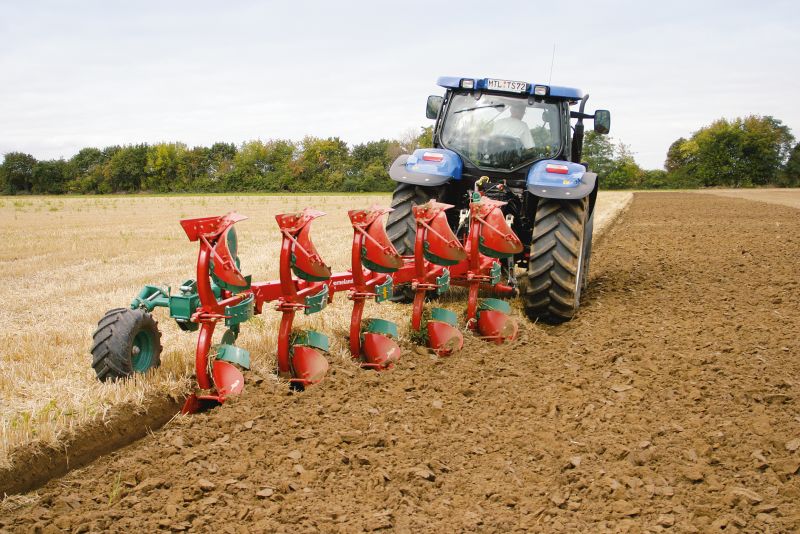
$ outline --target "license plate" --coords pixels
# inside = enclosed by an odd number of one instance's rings
[[[513,92],[523,92],[527,91],[528,85],[526,82],[512,81],[508,80],[488,79],[487,82],[487,89],[490,90]]]

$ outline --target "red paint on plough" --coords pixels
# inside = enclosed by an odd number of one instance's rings
[[[470,205],[470,226],[467,242],[467,251],[469,256],[468,269],[463,277],[469,288],[467,315],[468,327],[478,331],[481,337],[499,344],[514,339],[518,331],[518,325],[515,319],[510,316],[510,307],[507,302],[496,299],[486,299],[479,301],[478,297],[480,285],[499,286],[500,263],[495,260],[510,258],[522,251],[523,246],[520,240],[511,229],[500,208],[506,203],[478,196]]]
[[[241,393],[244,383],[244,378],[241,372],[231,364],[222,360],[209,362],[209,355],[213,333],[218,322],[226,318],[226,309],[231,306],[239,305],[248,300],[252,307],[252,296],[242,293],[234,295],[231,290],[235,288],[246,289],[250,281],[241,274],[235,260],[235,232],[231,232],[234,224],[247,218],[235,213],[231,213],[226,216],[184,220],[180,223],[190,240],[200,242],[196,271],[196,281],[200,304],[192,316],[191,321],[200,325],[195,358],[196,379],[201,393],[189,395],[183,408],[182,413],[192,413],[223,403],[227,395]],[[212,288],[212,276],[222,283],[218,296]],[[234,249],[233,254],[228,240],[232,240]]]
[[[245,384],[242,369],[249,369],[249,352],[235,345],[241,323],[262,312],[269,302],[281,315],[277,346],[277,374],[300,390],[322,381],[330,366],[325,355],[329,349],[329,338],[320,332],[293,328],[297,312],[307,315],[322,311],[338,292],[345,291],[353,304],[349,333],[349,350],[362,367],[379,371],[391,369],[401,357],[397,325],[380,318],[363,318],[366,300],[382,302],[392,298],[395,284],[411,285],[414,295],[410,326],[438,356],[449,356],[463,347],[463,336],[456,313],[439,307],[425,311],[430,293],[443,294],[452,284],[469,288],[465,325],[483,338],[498,344],[515,338],[518,328],[507,302],[494,298],[479,299],[480,288],[491,288],[495,294],[511,294],[515,289],[501,283],[501,260],[521,252],[522,244],[508,226],[501,209],[503,203],[474,194],[469,212],[469,224],[464,242],[459,241],[448,224],[445,211],[452,206],[434,201],[413,208],[417,229],[413,256],[400,256],[385,233],[384,218],[391,209],[379,207],[348,212],[353,229],[350,270],[334,274],[318,253],[310,237],[311,223],[325,213],[308,208],[300,212],[276,215],[281,238],[278,281],[255,282],[241,273],[235,224],[247,218],[238,214],[182,220],[181,225],[191,241],[199,243],[196,279],[185,282],[180,295],[148,290],[142,294],[151,307],[166,306],[184,330],[199,330],[194,361],[198,390],[187,399],[182,413],[194,413],[224,403],[227,397],[241,393]],[[211,342],[216,328],[221,321],[228,327],[218,344]]]
[[[354,229],[351,258],[353,285],[347,296],[353,302],[349,340],[351,356],[361,361],[361,366],[378,370],[390,369],[400,359],[401,351],[396,339],[398,334],[396,325],[385,320],[371,319],[362,324],[363,309],[367,299],[374,299],[378,302],[390,299],[393,291],[393,281],[389,274],[395,272],[402,267],[403,261],[389,240],[383,224],[383,216],[391,210],[374,206],[371,210],[351,210],[348,214]]]

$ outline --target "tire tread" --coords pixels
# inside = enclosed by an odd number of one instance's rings
[[[130,376],[133,372],[131,358],[131,346],[136,335],[143,330],[150,330],[153,335],[154,347],[152,367],[158,367],[160,363],[160,355],[162,351],[161,338],[157,322],[151,314],[141,309],[116,308],[108,311],[100,320],[97,328],[93,334],[93,342],[90,352],[92,356],[92,365],[98,379],[102,381],[116,380]]]
[[[552,324],[556,324],[569,320],[576,314],[579,303],[576,298],[576,278],[582,274],[577,272],[583,250],[584,230],[587,218],[588,198],[578,200],[566,200],[540,199],[536,210],[528,269],[524,277],[523,290],[521,294],[525,311],[530,318]]]
[[[416,232],[416,223],[412,209],[414,205],[421,205],[436,197],[435,191],[430,188],[403,183],[399,183],[393,194],[391,205],[394,211],[389,213],[386,226],[387,234],[399,254],[406,256],[413,255]],[[409,302],[412,297],[409,288],[397,286],[398,292],[392,300],[399,302]]]

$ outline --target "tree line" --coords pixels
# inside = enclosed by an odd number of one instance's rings
[[[208,147],[188,147],[181,143],[142,144],[83,149],[70,159],[37,160],[29,154],[14,152],[6,154],[0,169],[0,194],[97,194],[146,192],[327,192],[392,191],[395,185],[388,175],[388,168],[397,156],[431,144],[432,127],[394,140],[385,139],[349,146],[337,137],[325,138],[307,137],[298,142],[288,140],[248,141],[239,146],[220,142]],[[731,120],[720,119],[685,138],[681,137],[668,148],[664,169],[648,170],[639,167],[628,145],[590,131],[585,137],[583,158],[599,176],[604,189],[638,189],[771,186],[800,187],[800,148],[787,126],[771,116],[748,116]]]
[[[644,170],[637,164],[628,146],[592,132],[586,134],[583,158],[601,179],[601,187],[609,189],[664,189],[712,187],[744,187],[765,186],[800,187],[800,143],[793,145],[795,139],[788,128],[781,121],[770,116],[747,116],[730,120],[720,119],[692,134],[688,139],[682,137],[672,143],[667,152],[664,169]]]
[[[201,146],[190,148],[181,143],[142,144],[83,149],[70,159],[37,160],[29,154],[14,152],[6,154],[0,169],[0,194],[97,194],[147,192],[167,193],[178,192],[327,192],[392,191],[395,185],[386,171],[397,156],[431,144],[431,128],[423,128],[420,134],[410,133],[400,139],[372,141],[350,147],[338,137],[325,138],[307,137],[298,142],[288,140],[248,141],[239,146],[220,142],[208,147]]]

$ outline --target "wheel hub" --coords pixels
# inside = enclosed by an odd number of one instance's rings
[[[154,352],[153,341],[147,331],[140,331],[134,338],[131,353],[131,364],[134,372],[142,373],[147,371],[151,366]]]

